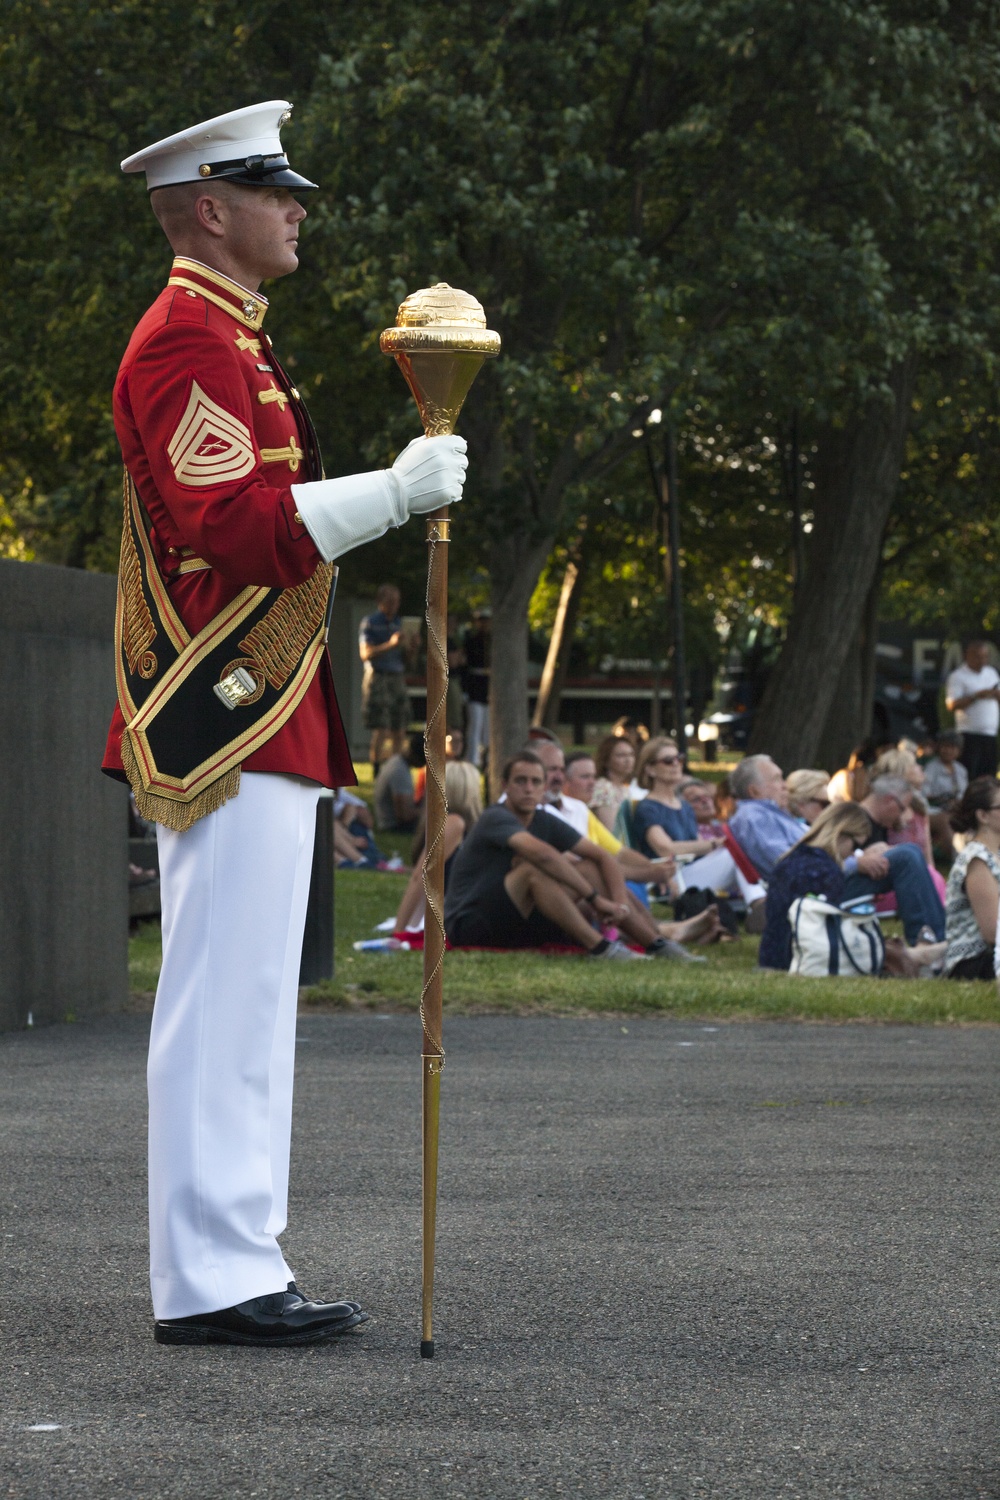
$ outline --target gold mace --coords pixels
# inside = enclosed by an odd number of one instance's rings
[[[421,1357],[434,1357],[433,1311],[440,1093],[440,1076],[445,1057],[442,1039],[442,985],[445,942],[443,841],[447,810],[445,775],[446,702],[448,682],[447,641],[447,544],[449,540],[448,507],[443,507],[427,517],[428,569],[426,598],[427,650],[427,709],[425,735],[427,812],[424,873],[425,909],[424,973],[420,1005],[422,1029],[422,1292]],[[427,437],[453,433],[466,396],[485,358],[499,354],[500,336],[486,328],[485,312],[474,296],[443,283],[411,293],[399,307],[395,326],[381,333],[380,349],[395,358],[412,392]]]

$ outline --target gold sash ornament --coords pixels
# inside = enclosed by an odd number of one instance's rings
[[[116,675],[119,702],[126,725],[122,738],[122,764],[141,816],[181,832],[239,793],[240,765],[287,723],[310,686],[325,650],[337,568],[321,562],[307,581],[284,591],[257,585],[245,588],[192,638],[173,606],[152,549],[147,518],[130,475],[124,472],[124,518],[116,618]]]

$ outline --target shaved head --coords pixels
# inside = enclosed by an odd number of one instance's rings
[[[232,203],[232,195],[241,191],[239,187],[219,179],[208,188],[201,182],[190,182],[171,185],[153,190],[150,194],[150,205],[172,248],[178,253],[183,253],[178,244],[197,231],[199,220],[196,205],[200,199],[207,198],[218,204]]]
[[[249,290],[256,291],[262,280],[281,276],[297,269],[298,226],[307,214],[288,188],[274,185],[253,186],[220,180],[174,184],[152,190],[149,203],[175,254],[198,261],[217,270]]]

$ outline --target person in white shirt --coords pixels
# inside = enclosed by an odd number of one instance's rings
[[[1000,726],[1000,673],[988,663],[989,647],[987,641],[971,640],[965,647],[963,664],[949,675],[946,684],[946,705],[955,716],[955,727],[963,736],[961,759],[971,780],[983,775],[996,776],[998,763],[997,733]]]

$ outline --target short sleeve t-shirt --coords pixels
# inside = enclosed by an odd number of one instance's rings
[[[970,704],[967,708],[955,710],[956,728],[962,733],[996,736],[1000,725],[1000,704],[994,699],[983,699]],[[1000,676],[994,667],[988,665],[975,672],[964,663],[949,675],[946,686],[946,698],[950,702],[976,692],[997,687],[1000,683]]]
[[[513,863],[514,853],[507,842],[513,835],[526,831],[562,852],[572,850],[582,837],[572,826],[539,808],[526,829],[519,819],[504,805],[494,805],[485,810],[461,845],[452,868],[445,901],[445,920],[447,928],[470,912],[480,910],[496,898]]]
[[[657,852],[649,844],[646,835],[650,827],[657,826],[663,829],[673,842],[697,840],[699,836],[696,817],[693,808],[684,800],[678,808],[672,808],[648,796],[636,806],[633,813],[633,824],[640,851],[650,857],[656,857]]]
[[[394,828],[396,822],[393,793],[414,798],[414,784],[410,766],[402,755],[397,754],[390,757],[383,765],[376,780],[373,792],[373,800],[376,824],[382,830]]]
[[[402,621],[399,614],[389,620],[379,609],[362,621],[359,638],[361,645],[374,646],[384,645],[394,634],[402,629]],[[397,647],[381,653],[366,664],[370,669],[379,674],[401,674],[405,672],[405,665],[401,648]]]

